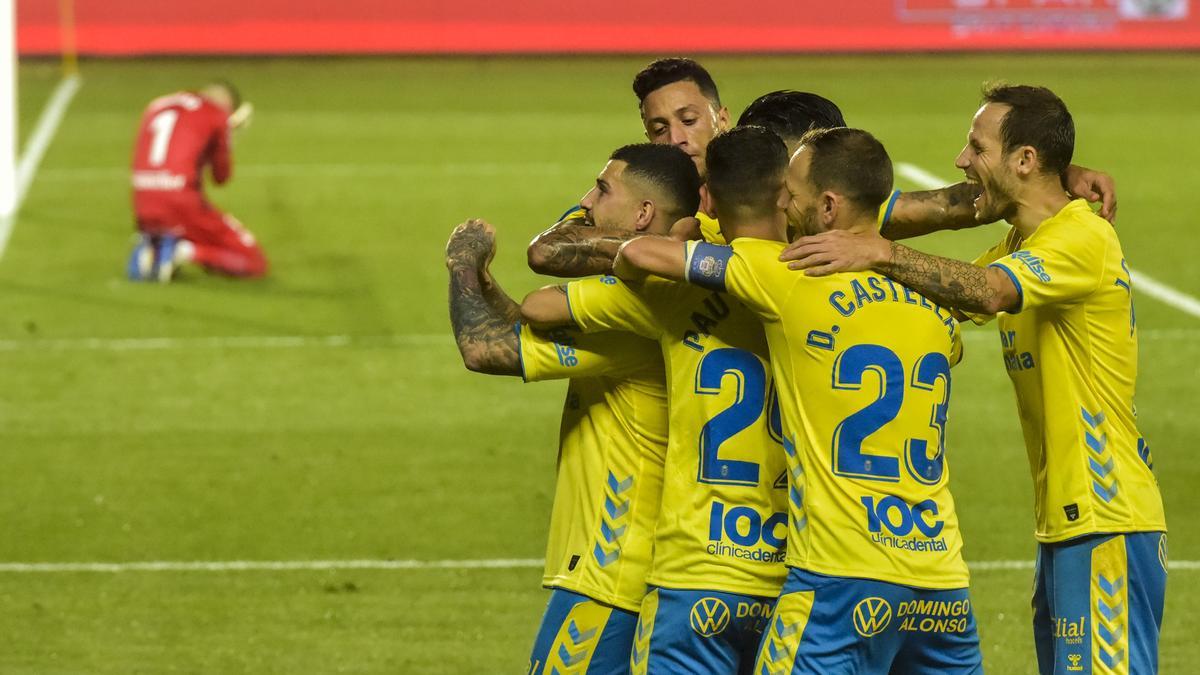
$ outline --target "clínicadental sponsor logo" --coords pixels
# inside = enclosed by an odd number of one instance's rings
[[[901,603],[897,606],[897,615],[901,620],[898,631],[930,633],[962,633],[967,631],[970,618],[970,599],[963,598],[959,600],[913,600]]]
[[[746,506],[729,507],[715,499],[711,506],[709,528],[709,543],[706,549],[709,554],[767,563],[782,563],[785,558],[787,512],[774,513],[765,518],[754,509]]]
[[[944,552],[949,548],[945,538],[940,536],[946,523],[937,517],[939,512],[937,503],[931,499],[912,505],[896,496],[890,495],[876,501],[874,497],[864,495],[860,500],[866,510],[868,534],[875,544],[895,549],[917,552]]]
[[[878,597],[869,597],[859,602],[853,610],[853,621],[855,629],[862,637],[869,638],[882,632],[890,625],[892,618],[892,608],[886,599]]]
[[[692,606],[690,614],[690,625],[695,632],[704,637],[711,637],[720,633],[729,625],[731,618],[731,613],[725,602],[718,598],[710,597],[703,597]]]

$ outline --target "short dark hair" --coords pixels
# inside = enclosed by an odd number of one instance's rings
[[[864,130],[841,127],[829,129],[815,129],[805,134],[800,141],[810,152],[809,179],[819,193],[828,190],[842,195],[851,203],[867,213],[874,213],[889,196],[893,186],[893,166],[886,149],[874,136]]]
[[[737,122],[737,126],[756,125],[771,129],[786,142],[796,140],[812,129],[839,127],[847,126],[841,110],[831,101],[814,93],[785,90],[779,90],[762,95],[750,104],[743,112]]]
[[[788,162],[786,146],[777,134],[766,128],[752,125],[738,127],[717,136],[708,145],[706,156],[708,171],[708,188],[714,198],[719,218],[730,210],[741,209],[757,215],[769,213],[776,208],[775,201],[782,185]]]
[[[661,58],[651,63],[636,74],[632,86],[641,106],[649,94],[664,86],[681,81],[690,81],[696,84],[704,96],[709,99],[714,108],[720,108],[721,104],[717,87],[711,76],[705,68],[691,58]]]
[[[1043,172],[1063,176],[1072,159],[1075,137],[1073,119],[1064,102],[1050,90],[1044,87],[1023,85],[1008,85],[1001,83],[991,83],[984,86],[982,97],[984,103],[1003,104],[1011,107],[1001,120],[1000,133],[1005,155],[1022,146],[1031,146],[1037,150]]]
[[[217,86],[226,90],[232,101],[232,108],[235,110],[242,104],[242,98],[240,92],[230,81],[222,79],[215,79],[210,82],[210,86]]]
[[[694,162],[682,149],[673,145],[643,143],[623,146],[612,153],[609,159],[627,163],[626,172],[659,188],[668,201],[659,205],[673,219],[694,215],[699,209],[701,180]]]

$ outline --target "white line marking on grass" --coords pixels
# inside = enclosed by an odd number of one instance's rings
[[[1194,317],[1200,318],[1200,300],[1183,292],[1179,291],[1148,276],[1140,270],[1131,270],[1135,291],[1144,293]]]
[[[319,164],[303,163],[241,164],[234,168],[238,178],[303,177],[392,177],[415,176],[479,176],[522,175],[557,176],[572,171],[587,171],[592,164],[561,162],[518,162],[508,163],[486,162],[397,162],[375,164],[329,163]],[[126,166],[111,167],[77,167],[47,168],[41,172],[41,179],[55,181],[81,181],[101,179],[117,179],[128,180],[129,170]]]
[[[404,560],[374,560],[370,559],[332,560],[254,561],[151,561],[116,563],[92,562],[24,563],[18,562],[0,563],[0,573],[115,573],[138,572],[237,572],[282,571],[367,570],[394,571],[398,570],[479,569],[522,569],[541,568],[545,561],[540,559],[512,558],[514,559]],[[1030,560],[995,560],[969,563],[971,572],[1033,570],[1035,563]],[[1170,561],[1169,566],[1172,571],[1200,571],[1200,560]]]
[[[185,350],[287,349],[306,348],[363,348],[453,345],[453,338],[448,332],[398,335],[353,336],[347,335],[303,336],[299,335],[263,336],[227,336],[184,338],[162,337],[140,338],[110,338],[14,339],[0,340],[0,352],[51,352],[74,351],[133,352]],[[1139,331],[1139,339],[1146,342],[1200,341],[1200,329],[1144,329]],[[963,339],[973,342],[988,342],[997,339],[991,331],[968,331],[963,333]]]
[[[25,148],[18,161],[16,173],[17,190],[13,215],[0,220],[0,256],[2,256],[10,239],[16,216],[37,172],[38,167],[55,134],[67,108],[82,82],[78,75],[70,75],[59,82],[48,101]]]
[[[1133,270],[1131,273],[1136,291],[1143,293],[1186,314],[1200,318],[1200,299],[1183,292],[1150,277],[1141,271]],[[895,165],[897,174],[909,180],[922,189],[937,189],[950,183],[913,164],[901,162]]]
[[[0,340],[0,351],[93,351],[130,352],[204,349],[276,349],[299,348],[386,347],[421,345],[453,344],[453,337],[448,333],[425,334],[362,336],[339,335],[317,336],[239,336],[184,338],[159,337],[155,338],[99,338]]]
[[[310,571],[354,569],[367,570],[481,569],[510,569],[541,568],[545,562],[540,559],[484,559],[480,560],[318,560],[276,561],[151,561],[120,563],[82,562],[48,563],[0,563],[0,573],[59,573],[82,572],[114,573],[133,572],[188,572],[277,571]]]
[[[895,165],[895,170],[897,174],[916,184],[919,187],[923,189],[935,189],[949,185],[950,183],[935,175],[915,165],[908,163],[900,162]]]

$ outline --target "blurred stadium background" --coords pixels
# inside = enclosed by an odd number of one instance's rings
[[[484,377],[463,370],[447,326],[442,248],[452,226],[470,216],[487,217],[500,230],[495,272],[515,296],[544,283],[525,268],[524,244],[585,191],[612,148],[643,137],[629,80],[653,55],[697,55],[713,74],[734,117],[757,95],[780,87],[816,91],[839,103],[851,124],[875,131],[898,161],[900,186],[909,190],[957,179],[954,165],[983,81],[995,78],[1050,86],[1071,106],[1078,125],[1077,163],[1110,171],[1120,186],[1119,228],[1134,276],[1141,345],[1139,408],[1168,507],[1173,559],[1161,653],[1164,674],[1193,673],[1200,658],[1200,550],[1193,440],[1200,435],[1195,381],[1200,374],[1200,276],[1193,191],[1200,183],[1200,20],[1190,0],[866,0],[856,3],[697,3],[670,15],[627,0],[584,8],[538,0],[524,3],[234,0],[168,4],[137,0],[18,0],[16,6],[18,146],[30,187],[0,246],[0,673],[324,672],[521,673],[546,595],[538,586],[553,480],[561,387]],[[209,195],[257,234],[274,266],[267,280],[241,283],[194,273],[169,286],[130,284],[122,274],[132,235],[128,166],[138,115],[151,97],[227,77],[258,107],[255,124],[236,139],[234,181]],[[991,673],[1034,673],[1029,606],[1033,546],[1030,483],[1011,392],[993,329],[976,329],[956,381],[949,445],[987,666]],[[931,238],[921,246],[949,255],[971,256],[1000,235],[995,227]]]

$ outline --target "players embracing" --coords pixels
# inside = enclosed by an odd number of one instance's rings
[[[690,59],[654,62],[634,80],[644,126],[651,142],[675,145],[695,163],[706,183],[700,222],[638,226],[663,198],[643,189],[639,198],[612,195],[611,162],[582,203],[584,211],[544,232],[529,249],[536,270],[569,277],[614,272],[620,277],[590,277],[534,293],[522,304],[522,337],[551,326],[582,329],[601,343],[620,330],[660,343],[666,372],[669,430],[647,587],[627,664],[608,655],[560,672],[619,673],[978,673],[982,665],[949,480],[945,443],[952,366],[962,356],[953,299],[884,269],[812,277],[792,272],[779,259],[792,234],[841,233],[842,253],[849,258],[879,237],[879,220],[892,238],[986,222],[969,200],[981,190],[976,179],[938,191],[904,195],[892,191],[888,153],[868,132],[846,128],[835,105],[815,95],[779,91],[755,101],[740,122],[764,123],[727,132],[728,116],[706,71]],[[1155,626],[1131,632],[1127,623],[1096,623],[1089,648],[1102,665],[1113,659],[1102,647],[1138,643],[1118,666],[1156,651],[1162,586],[1143,574],[1147,536],[1089,542],[1057,558],[1062,568],[1091,560],[1091,588],[1108,592],[1105,617],[1124,609],[1118,602],[1142,601],[1136,620]],[[1052,551],[1041,551],[1035,623],[1042,673],[1075,672],[1082,659],[1058,654],[1046,629],[1056,603],[1080,604],[1079,584],[1055,584]],[[1057,179],[1077,192],[1112,194],[1105,177],[1069,165],[1069,152]],[[1093,431],[1115,412],[1091,400]],[[583,630],[565,622],[559,632],[577,638]],[[494,343],[510,354],[504,334],[493,330]],[[1156,533],[1166,527],[1149,517],[1142,527]],[[1133,490],[1150,485],[1135,469]],[[1139,662],[1128,672],[1153,672]]]

